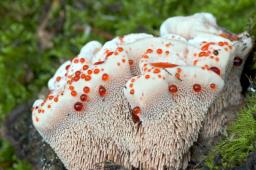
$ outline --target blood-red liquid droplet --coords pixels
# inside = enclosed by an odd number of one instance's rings
[[[169,92],[171,93],[175,93],[179,90],[178,89],[176,85],[170,85],[169,88]]]
[[[90,67],[88,65],[84,65],[83,68],[83,70],[86,70]]]
[[[86,75],[85,78],[86,81],[90,81],[91,80],[91,76],[90,75]]]
[[[240,57],[236,56],[234,59],[233,64],[235,66],[240,66],[241,65],[243,61]]]
[[[104,63],[104,61],[97,61],[99,62],[95,62],[94,65],[99,65]]]
[[[84,102],[87,101],[88,97],[86,94],[82,94],[80,97],[80,100]]]
[[[102,75],[102,80],[105,81],[107,81],[109,79],[109,75],[105,73]]]
[[[80,76],[81,72],[80,71],[76,71],[75,74],[76,76]]]
[[[202,88],[201,89],[201,85],[197,84],[194,84],[193,86],[193,90],[196,92],[200,92]]]
[[[133,60],[129,59],[128,61],[129,65],[133,65]]]
[[[72,79],[75,81],[79,81],[80,79],[80,77],[78,76],[76,76]]]
[[[136,123],[140,122],[140,115],[141,111],[140,107],[136,106],[137,107],[133,108],[132,113],[132,119],[134,123]]]
[[[89,93],[90,92],[90,88],[86,86],[83,88],[84,93]]]
[[[210,88],[214,90],[215,88],[216,90],[216,84],[212,83],[210,84]]]
[[[214,72],[219,75],[220,75],[220,69],[216,67],[210,67],[209,71],[210,70]]]
[[[70,65],[67,65],[65,68],[67,71],[70,67]]]
[[[83,104],[80,102],[76,102],[74,105],[74,109],[77,111],[81,111],[83,108]]]
[[[133,95],[135,93],[133,88],[132,90],[131,88],[130,93],[131,94]]]
[[[162,49],[157,49],[157,53],[160,54],[162,54],[163,50],[162,52]]]
[[[75,91],[71,91],[71,95],[75,97],[76,95],[77,97],[77,92]]]
[[[102,97],[106,95],[106,88],[104,86],[100,86],[99,89],[99,95]]]

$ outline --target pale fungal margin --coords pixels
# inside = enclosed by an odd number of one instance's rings
[[[239,80],[244,63],[252,47],[252,38],[246,33],[236,35],[226,31],[218,26],[215,17],[208,13],[199,13],[188,17],[175,17],[167,19],[160,27],[160,37],[142,33],[138,34],[130,34],[122,37],[118,37],[102,45],[96,41],[91,41],[83,47],[77,57],[64,63],[56,72],[52,79],[48,81],[49,94],[46,98],[35,101],[32,116],[33,124],[45,140],[52,147],[68,169],[94,169],[96,164],[107,160],[111,160],[128,168],[135,167],[141,169],[162,169],[166,168],[173,169],[186,168],[189,157],[189,150],[198,137],[205,138],[211,138],[218,134],[225,123],[225,114],[223,110],[228,106],[239,103],[241,96],[241,86]]]

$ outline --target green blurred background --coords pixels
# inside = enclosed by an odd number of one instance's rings
[[[58,66],[64,61],[76,55],[83,44],[91,40],[98,40],[103,42],[116,36],[134,32],[145,32],[159,35],[159,26],[167,17],[178,15],[189,15],[198,12],[210,12],[215,15],[219,24],[220,25],[236,33],[248,29],[248,24],[256,22],[255,18],[256,4],[256,0],[216,0],[212,1],[204,0],[186,0],[188,1],[173,0],[78,0],[74,1],[70,0],[1,0],[0,3],[0,122],[3,122],[8,113],[16,106],[30,99],[36,98],[40,90],[46,85],[47,81],[53,74]],[[29,165],[23,161],[17,159],[13,149],[0,133],[0,167],[7,164],[6,169],[29,169]]]

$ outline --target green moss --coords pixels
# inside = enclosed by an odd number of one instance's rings
[[[32,169],[31,167],[26,161],[18,160],[14,154],[14,150],[12,146],[10,145],[8,141],[4,140],[0,140],[0,169],[11,170],[28,170]]]
[[[228,168],[240,165],[243,163],[250,152],[256,152],[256,121],[254,116],[252,115],[256,113],[256,94],[249,94],[246,99],[246,104],[237,115],[237,119],[228,127],[228,137],[227,137],[217,144],[210,154],[206,162],[208,166],[212,169],[217,169],[221,168],[215,165],[214,164],[214,160],[216,156],[220,154],[222,158],[222,162],[221,167]]]

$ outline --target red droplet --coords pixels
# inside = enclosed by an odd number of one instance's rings
[[[240,57],[236,56],[234,59],[233,64],[235,66],[240,66],[241,65],[243,61]]]
[[[169,88],[169,92],[172,93],[176,93],[178,90],[176,85],[170,85]]]
[[[224,46],[224,42],[219,42],[218,45],[220,46]]]
[[[83,68],[83,70],[86,70],[90,67],[88,65],[84,65]]]
[[[156,50],[158,54],[162,54],[163,50],[162,52],[162,49],[158,49]]]
[[[216,89],[216,84],[212,83],[210,85],[211,90],[212,89]]]
[[[150,77],[151,76],[147,74],[146,76],[145,74],[145,79],[149,79]]]
[[[74,105],[74,109],[77,111],[81,111],[83,108],[83,104],[80,102],[76,102]]]
[[[75,97],[77,94],[77,92],[75,91],[71,91],[71,95]]]
[[[108,51],[110,52],[107,52],[106,57],[108,57],[114,53],[112,51]]]
[[[55,97],[54,100],[54,102],[58,102],[58,97]]]
[[[72,86],[69,86],[69,88],[72,92],[74,90],[74,86],[70,85]]]
[[[85,62],[85,59],[84,58],[80,58],[80,62],[83,63]]]
[[[60,81],[61,79],[60,75],[59,77],[58,75],[56,78],[56,81]]]
[[[134,89],[131,89],[130,92],[130,94],[134,95],[133,94],[135,93]]]
[[[107,81],[109,79],[109,75],[105,73],[102,75],[102,80],[105,81]]]
[[[86,86],[83,88],[84,93],[89,93],[90,92],[90,88]]]
[[[208,56],[209,56],[209,53],[205,52],[200,52],[199,55],[199,57]]]
[[[53,96],[50,96],[48,97],[50,101],[51,100],[55,97]]]
[[[87,101],[88,97],[86,94],[82,94],[80,97],[80,100],[84,102]]]
[[[155,73],[159,73],[160,71],[160,69],[156,68],[156,70],[155,68],[153,72]]]
[[[80,76],[81,72],[80,71],[76,71],[75,74],[76,76]]]
[[[70,65],[67,65],[65,68],[67,71],[70,67]]]
[[[94,74],[98,74],[100,71],[100,70],[96,68],[94,71]]]
[[[196,92],[200,92],[201,90],[201,85],[197,84],[194,84],[193,86],[193,90]]]
[[[74,77],[73,78],[74,81],[79,81],[80,77],[81,76],[76,76]]]
[[[86,75],[85,74],[81,74],[81,79],[85,79]]]
[[[91,76],[90,75],[86,75],[85,78],[86,82],[87,81],[91,80]]]
[[[151,49],[147,49],[146,53],[152,53],[154,51]]]
[[[214,72],[219,75],[220,75],[220,69],[216,67],[210,67],[209,71],[210,70]]]
[[[129,61],[128,59],[129,65],[133,65],[133,60],[129,59]]]
[[[101,85],[99,88],[99,95],[102,97],[106,95],[106,88],[105,87]]]
[[[74,58],[73,62],[74,60],[74,63],[78,63],[79,62],[78,58]]]
[[[99,65],[104,63],[104,61],[97,61],[99,62],[95,62],[94,65]]]
[[[136,106],[137,107],[133,108],[132,113],[132,119],[134,123],[136,123],[140,122],[140,115],[141,111],[140,107]]]
[[[120,53],[121,51],[122,53],[123,49],[122,47],[118,47],[117,49]]]
[[[92,70],[88,70],[87,72],[89,75],[92,74]]]

